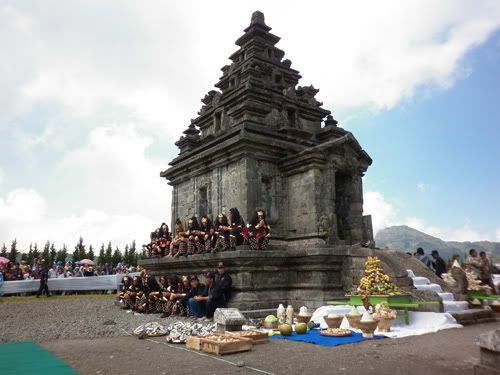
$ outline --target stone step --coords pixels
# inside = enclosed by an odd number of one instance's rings
[[[455,301],[455,299],[452,293],[446,292],[438,292],[438,294],[444,303],[444,301]]]
[[[423,285],[415,285],[415,288],[419,290],[430,291],[432,291],[438,293],[442,292],[442,289],[440,285],[431,283],[433,284]]]
[[[489,309],[467,309],[462,311],[454,312],[449,313],[456,319],[458,324],[467,325],[481,323],[492,322],[496,321],[495,314]]]
[[[272,315],[276,316],[277,310],[275,309],[260,309],[256,310],[245,310],[240,312],[248,319],[262,319],[268,316],[268,315]]]
[[[428,278],[424,277],[420,277],[416,276],[418,277],[412,277],[413,283],[415,287],[419,285],[426,285],[430,284],[430,280]]]
[[[410,269],[407,270],[408,276],[408,277],[412,278],[416,277],[416,276],[412,270]]]
[[[464,301],[443,301],[443,306],[444,312],[450,312],[448,313],[457,312],[463,311],[467,309],[468,309],[468,302]]]

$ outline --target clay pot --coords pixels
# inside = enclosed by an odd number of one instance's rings
[[[390,332],[393,319],[379,319],[378,322],[377,330],[380,332]]]
[[[368,338],[373,338],[375,329],[377,328],[379,322],[377,321],[369,321],[367,322],[359,321],[358,324],[359,329],[361,329],[363,337]]]
[[[298,322],[303,323],[309,323],[310,319],[312,318],[312,314],[310,313],[306,313],[308,314],[300,314],[296,317]]]
[[[345,316],[333,317],[328,317],[328,315],[324,315],[323,318],[329,329],[330,328],[339,328],[341,324],[344,317]]]
[[[353,328],[358,329],[360,328],[358,323],[360,322],[362,316],[360,315],[351,315],[347,314],[346,317],[352,329]]]

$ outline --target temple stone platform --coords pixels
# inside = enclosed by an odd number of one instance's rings
[[[309,308],[317,308],[330,299],[343,297],[347,291],[357,284],[364,268],[364,263],[367,256],[373,254],[374,250],[353,246],[317,247],[304,249],[278,246],[265,251],[252,251],[240,246],[237,250],[210,254],[200,254],[177,258],[156,258],[141,260],[141,265],[145,267],[149,274],[156,276],[173,274],[182,275],[197,274],[201,276],[207,271],[216,269],[217,263],[222,261],[233,280],[233,294],[229,306],[245,310],[275,309],[279,303],[290,304],[295,307],[305,305]]]

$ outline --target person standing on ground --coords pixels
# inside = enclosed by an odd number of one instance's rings
[[[416,253],[415,257],[425,264],[427,267],[431,268],[432,262],[429,256],[425,255],[423,248],[418,248],[416,252]]]
[[[436,250],[432,250],[431,255],[433,259],[432,264],[433,262],[433,267],[437,276],[441,278],[443,278],[441,276],[442,274],[447,272],[446,262],[441,258],[438,251]]]
[[[42,259],[42,262],[41,267],[39,272],[40,282],[40,286],[36,296],[37,298],[41,295],[42,295],[44,291],[48,298],[50,295],[47,283],[48,283],[48,268],[44,259]]]

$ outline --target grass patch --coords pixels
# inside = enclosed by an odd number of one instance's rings
[[[35,301],[39,302],[40,301],[67,300],[98,299],[112,299],[116,297],[116,294],[83,294],[63,295],[59,295],[53,296],[49,298],[44,296],[36,299],[36,296],[16,296],[0,297],[0,302],[31,302]]]

